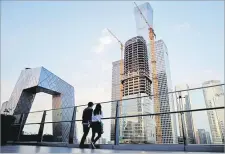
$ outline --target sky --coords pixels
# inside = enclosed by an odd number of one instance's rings
[[[1,1],[1,103],[9,99],[21,71],[26,67],[36,67],[43,66],[75,87],[75,105],[85,104],[90,101],[96,102],[107,101],[111,99],[112,62],[120,59],[120,45],[104,30],[108,28],[124,43],[129,39],[136,36],[136,29],[133,11],[134,5],[132,1],[121,2],[113,1],[90,1],[86,2],[58,1],[35,1],[31,2],[27,1]],[[153,23],[157,39],[163,39],[168,49],[172,82],[173,87],[178,84],[187,84],[191,87],[201,86],[202,82],[213,79],[217,79],[224,83],[224,1],[201,1],[197,2],[193,1],[151,1],[150,3],[153,9]],[[50,108],[51,96],[44,94],[37,94],[32,110],[37,110]],[[198,102],[199,97],[196,101],[192,102],[194,108],[205,107],[203,98]],[[137,4],[143,4],[140,0]],[[200,90],[199,95],[203,95]]]

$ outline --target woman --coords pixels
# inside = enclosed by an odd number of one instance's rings
[[[103,133],[102,127],[102,123],[101,120],[103,117],[103,115],[101,109],[101,105],[99,104],[97,104],[93,112],[92,119],[92,135],[91,142],[92,140],[91,146],[92,144],[92,148],[95,148],[95,144],[99,138],[100,138],[102,133]],[[95,135],[97,133],[98,135],[95,139]]]

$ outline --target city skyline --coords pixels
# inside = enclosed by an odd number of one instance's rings
[[[110,100],[111,70],[111,65],[112,61],[118,60],[120,55],[119,47],[115,40],[110,38],[104,31],[105,28],[110,28],[122,41],[134,36],[136,32],[133,11],[134,4],[131,2],[117,2],[91,2],[95,8],[88,8],[95,11],[94,16],[100,16],[101,10],[96,11],[95,7],[111,8],[102,17],[109,15],[113,17],[110,21],[103,22],[102,18],[97,18],[96,21],[101,21],[101,25],[92,24],[92,35],[87,37],[87,34],[83,35],[90,46],[76,43],[77,36],[82,34],[76,30],[81,29],[85,32],[86,24],[78,14],[84,14],[82,8],[86,7],[86,2],[49,2],[45,3],[41,2],[2,2],[2,37],[1,41],[2,59],[2,69],[1,80],[2,88],[5,89],[2,93],[2,100],[7,101],[12,91],[14,85],[16,81],[16,77],[22,68],[27,67],[32,67],[45,66],[70,83],[78,89],[76,99],[79,104],[83,104],[91,100],[97,102]],[[171,72],[173,85],[183,83],[187,83],[191,87],[197,83],[199,86],[204,81],[212,79],[218,79],[224,82],[224,71],[223,66],[224,60],[223,45],[224,19],[222,2],[150,2],[154,10],[154,26],[157,33],[157,38],[162,37],[170,51]],[[10,72],[8,71],[9,61],[9,57],[23,57],[28,60],[23,62],[22,58],[16,59],[17,65],[11,68]],[[50,63],[46,58],[57,51],[56,59],[60,59],[61,63],[58,66],[58,61],[54,60]],[[200,58],[197,66],[195,58],[203,54],[209,58],[210,62],[204,61],[205,58]],[[95,63],[95,68],[99,68],[99,73],[94,75],[91,68],[93,60]],[[100,49],[104,49],[96,53],[92,47],[96,45],[102,45]],[[128,23],[118,25],[112,24],[123,20],[127,18]],[[95,89],[95,94],[90,93],[88,98],[85,97],[87,91],[91,91]],[[79,63],[83,66],[82,70],[77,67],[73,68],[72,66],[77,66],[74,63]],[[89,81],[88,73],[93,76],[94,83]],[[79,20],[85,27],[76,28]],[[35,57],[43,60],[29,60],[30,55]],[[53,18],[58,12],[64,12],[57,18]],[[113,10],[118,7],[124,8],[120,12]],[[167,16],[173,16],[173,20],[167,21]],[[75,52],[79,48],[87,52]],[[41,56],[44,52],[48,52],[46,57]],[[61,22],[57,26],[53,26],[53,23]],[[208,33],[210,29],[214,29],[214,33]],[[203,10],[213,10],[213,14],[211,13]],[[216,54],[210,53],[212,47]],[[190,30],[194,33],[186,36]],[[202,10],[193,9],[201,6]],[[186,15],[186,20],[184,20],[182,15]],[[201,17],[201,23],[196,20]],[[57,43],[56,37],[62,43]],[[190,62],[183,63],[188,58]],[[185,68],[185,73],[179,73]],[[178,10],[182,14],[175,14]],[[196,43],[190,41],[194,38]],[[68,65],[68,60],[73,63]],[[207,38],[215,38],[213,41]],[[66,73],[70,70],[74,70],[70,73]],[[204,24],[204,28],[199,28]],[[86,84],[81,83],[86,80]],[[182,36],[186,35],[185,40]],[[169,6],[171,10],[167,11]],[[36,32],[32,34],[31,30]],[[49,43],[43,43],[49,40]],[[14,46],[8,45],[13,43]],[[13,22],[18,24],[10,24]],[[41,7],[44,10],[40,11]],[[103,29],[103,34],[100,33]],[[33,16],[38,18],[31,18]],[[77,57],[84,57],[81,59]],[[189,68],[195,68],[190,70]]]
[[[85,104],[89,101],[98,102],[110,100],[111,92],[111,65],[112,61],[118,60],[120,53],[118,44],[108,34],[104,28],[110,28],[124,42],[129,38],[135,36],[135,25],[132,8],[134,7],[132,2],[114,2],[95,2],[89,7],[84,3],[77,2],[55,3],[48,2],[44,3],[36,2],[32,3],[26,2],[2,2],[2,38],[1,42],[2,58],[2,64],[1,85],[3,90],[1,91],[2,101],[7,101],[16,82],[18,72],[25,67],[30,67],[45,66],[70,83],[76,88],[76,95],[75,99],[76,105]],[[169,54],[171,65],[171,72],[173,85],[184,83],[191,85],[199,85],[203,82],[211,79],[224,81],[224,69],[222,65],[224,63],[223,42],[224,22],[223,7],[221,7],[221,2],[185,2],[179,3],[169,2],[150,2],[154,11],[154,28],[157,34],[157,38],[162,38],[169,49]],[[49,102],[49,96],[41,94],[36,98],[34,102],[33,110],[39,110],[52,108],[44,102]],[[93,12],[92,19],[84,13],[87,9]],[[201,104],[194,104],[194,109],[197,106],[204,106],[204,102]],[[106,13],[102,14],[102,8],[108,8]],[[10,61],[15,61],[17,65],[10,67],[12,65]],[[93,24],[92,29],[88,28],[89,22]],[[204,10],[213,10],[214,14],[205,11]],[[48,57],[54,55],[50,62]],[[168,17],[174,17],[169,22]],[[195,11],[199,7],[200,5],[202,9]],[[175,11],[182,12],[178,15]],[[119,13],[117,7],[121,7]],[[197,22],[201,17],[201,23]],[[213,49],[216,53],[210,53]],[[208,32],[214,29],[213,33]],[[128,21],[124,23],[124,18]],[[215,38],[213,41],[209,38]],[[36,105],[35,102],[41,102]],[[119,22],[123,24],[115,24]],[[35,59],[29,57],[37,57]],[[110,116],[110,112],[106,114]],[[60,12],[59,16],[56,15]]]

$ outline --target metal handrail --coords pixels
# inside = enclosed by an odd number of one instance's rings
[[[220,106],[222,107],[206,108],[197,109],[187,110],[178,111],[164,112],[153,113],[143,114],[132,115],[126,116],[110,117],[102,118],[103,120],[121,118],[129,118],[133,117],[148,116],[154,116],[164,114],[170,114],[183,113],[190,112],[205,111],[209,110],[224,109],[225,107],[225,106]],[[27,123],[24,125],[40,124],[51,123],[55,123],[70,122],[83,121],[80,119],[78,120],[74,120],[58,121],[46,122],[40,123],[42,122],[38,123]],[[14,125],[21,125],[19,124],[11,124]]]
[[[26,123],[25,119],[24,118],[24,114],[21,114],[20,121],[19,123],[13,124],[10,126],[16,126],[20,129],[19,130],[17,137],[17,141],[20,141],[20,137],[22,136],[22,131],[25,125],[40,125],[40,127],[37,135],[38,139],[37,138],[38,142],[42,142],[43,133],[45,124],[62,123],[66,123],[66,122],[71,124],[70,126],[69,139],[69,143],[73,143],[74,129],[75,122],[79,121],[83,121],[81,120],[76,120],[76,108],[78,107],[74,107],[73,114],[71,120],[57,121],[45,121],[46,113],[46,111],[44,111],[42,117],[41,122],[33,123]],[[118,119],[125,118],[137,117],[144,116],[155,116],[163,114],[174,114],[178,113],[182,115],[183,117],[184,113],[189,112],[205,111],[209,110],[224,109],[225,107],[225,106],[220,106],[222,107],[206,108],[195,109],[189,110],[175,111],[167,112],[163,112],[153,113],[143,114],[120,116],[117,114],[116,113],[115,117],[110,117],[102,118],[103,120],[112,119],[110,120],[114,119],[115,121],[115,132],[114,136],[115,138],[114,145],[119,145],[119,126]],[[186,136],[187,135],[183,133],[184,149],[185,152],[185,147],[187,143]],[[116,111],[119,112],[119,102],[118,100],[116,104],[117,106]],[[184,133],[184,128],[183,123],[182,121],[182,129]]]
[[[181,92],[186,91],[191,91],[201,89],[215,87],[220,86],[224,86],[225,84],[223,83],[224,84],[220,84],[208,86],[193,88],[182,90],[174,91],[166,93],[160,94],[159,93],[159,97],[161,95],[165,95],[173,93]],[[141,98],[150,97],[154,96],[155,95],[151,95],[149,96],[143,96],[128,98],[127,99],[115,100],[103,102],[97,103],[93,103],[96,104],[105,104],[114,102],[115,104],[117,101],[121,101],[128,100]],[[66,109],[70,108],[79,107],[87,106],[86,103],[85,105],[81,105],[68,107],[53,109],[42,110],[29,112],[23,113],[24,114],[34,113],[46,111],[57,110],[62,109]],[[13,114],[16,115],[21,115],[19,114]]]

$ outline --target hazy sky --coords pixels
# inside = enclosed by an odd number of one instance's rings
[[[55,1],[33,2],[23,1],[17,2],[1,1],[1,89],[1,102],[8,100],[15,84],[22,69],[26,67],[36,67],[43,66],[75,87],[75,98],[76,104],[83,104],[89,101],[97,102],[110,100],[111,96],[111,90],[112,62],[120,58],[120,51],[119,44],[105,32],[105,28],[110,28],[123,43],[136,35],[135,24],[133,9],[134,5],[132,1],[122,2],[105,1],[95,2],[97,1],[90,2]],[[218,79],[224,81],[224,1],[204,1],[200,2],[188,1],[161,2],[151,1],[150,3],[154,11],[154,25],[157,39],[163,39],[167,46],[169,55],[171,75],[173,85],[186,83],[193,87],[200,85],[203,81],[211,79]],[[35,109],[41,109],[50,107],[51,96],[39,94],[34,103],[39,102]],[[203,97],[201,106],[198,101],[192,102],[195,107],[204,106]],[[145,2],[137,2],[138,5]]]

